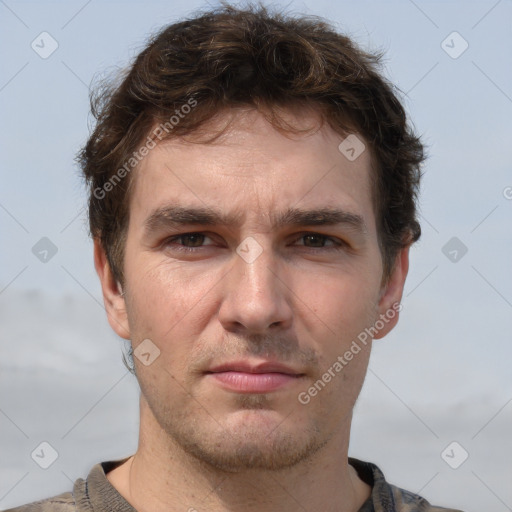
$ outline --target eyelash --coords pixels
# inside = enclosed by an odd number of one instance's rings
[[[320,237],[326,241],[331,241],[334,245],[325,247],[309,247],[305,245],[301,246],[307,249],[314,251],[323,250],[321,251],[332,250],[339,251],[348,247],[347,243],[340,239],[319,233],[313,232],[307,232],[302,234],[296,240],[302,239],[308,236]],[[166,246],[176,241],[192,235],[202,235],[208,238],[208,235],[202,232],[190,232],[186,233],[183,233],[179,235],[175,235],[163,241],[163,245]],[[196,247],[189,247],[181,244],[174,246],[174,250],[184,252],[193,253],[208,246],[201,245]]]

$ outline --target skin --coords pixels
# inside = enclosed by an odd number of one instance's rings
[[[306,405],[299,403],[298,394],[309,389],[362,332],[400,301],[408,268],[408,247],[399,252],[390,278],[383,285],[381,257],[370,190],[371,154],[366,150],[352,163],[337,149],[343,137],[325,125],[306,135],[284,135],[273,129],[259,112],[249,110],[219,114],[203,131],[212,134],[230,118],[230,128],[212,144],[197,139],[170,139],[151,150],[135,173],[124,264],[125,278],[124,292],[115,281],[99,242],[95,240],[95,262],[110,323],[117,335],[131,340],[134,349],[147,338],[160,350],[160,355],[147,367],[134,357],[140,389],[140,433],[137,453],[106,476],[137,511],[294,511],[298,510],[357,511],[372,492],[347,462],[352,411],[366,375],[371,341]],[[226,389],[205,372],[217,364],[241,359],[257,363],[268,360],[280,361],[302,376],[269,393],[241,393]],[[225,214],[239,214],[236,224],[185,224],[145,233],[144,222],[157,207],[172,206],[214,208]],[[329,207],[343,210],[363,219],[364,229],[347,224],[272,226],[272,215],[290,208],[309,210]],[[235,251],[249,236],[258,242],[262,253],[249,264]],[[287,118],[302,127],[316,126],[318,119],[314,113],[301,112],[300,119],[288,110]],[[374,337],[384,337],[397,323],[398,313]],[[190,232],[204,234],[194,237],[177,237]]]

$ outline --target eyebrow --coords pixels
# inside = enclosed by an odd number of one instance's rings
[[[144,232],[147,236],[165,229],[178,228],[185,225],[203,225],[212,226],[216,225],[225,226],[235,226],[240,224],[243,217],[243,212],[226,214],[210,207],[184,207],[171,205],[158,208],[149,215],[144,222]],[[305,209],[290,208],[283,212],[271,213],[272,228],[275,229],[287,226],[324,226],[345,225],[353,230],[362,234],[367,234],[368,230],[365,221],[361,215],[339,209],[331,208]]]

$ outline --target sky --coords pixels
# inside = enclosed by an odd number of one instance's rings
[[[379,464],[390,482],[421,494],[434,503],[468,511],[504,512],[512,509],[512,442],[509,434],[512,417],[512,273],[511,269],[512,243],[512,67],[511,1],[452,1],[271,2],[292,13],[322,15],[366,49],[385,51],[384,73],[398,88],[416,129],[428,146],[420,203],[422,238],[412,250],[400,321],[395,330],[375,344],[368,375],[354,414],[350,455]],[[102,0],[55,2],[0,1],[0,433],[0,510],[72,489],[71,481],[85,476],[94,463],[128,456],[136,449],[138,426],[138,385],[121,363],[122,340],[112,332],[105,318],[100,287],[94,268],[85,210],[86,193],[73,158],[87,138],[92,123],[88,95],[91,84],[127,65],[155,30],[216,2],[118,2]],[[30,456],[43,442],[49,443],[59,456],[44,470]]]

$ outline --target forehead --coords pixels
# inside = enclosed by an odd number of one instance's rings
[[[160,142],[146,156],[135,171],[130,204],[130,223],[142,224],[157,209],[172,206],[221,209],[241,222],[257,218],[259,222],[271,224],[276,215],[294,208],[340,208],[363,218],[370,230],[374,224],[370,182],[371,156],[369,150],[364,150],[353,159],[353,152],[347,152],[347,145],[361,144],[353,149],[359,153],[364,146],[361,138],[354,139],[355,135],[340,135],[324,123],[320,129],[319,117],[312,113],[295,114],[290,112],[286,120],[296,128],[311,130],[302,134],[283,133],[275,129],[262,114],[254,110],[224,112],[198,132],[186,137],[174,138]],[[226,128],[218,138],[211,140],[222,128]]]

